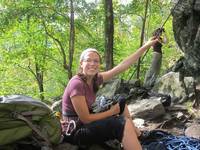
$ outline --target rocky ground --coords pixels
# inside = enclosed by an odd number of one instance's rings
[[[175,106],[167,108],[165,116],[161,117],[160,118],[145,122],[144,127],[140,129],[150,131],[156,129],[160,129],[168,132],[173,134],[174,135],[182,135],[186,134],[193,137],[199,138],[200,136],[200,108],[187,108],[186,106],[182,105],[175,105]],[[198,127],[197,128],[197,129],[194,128]]]

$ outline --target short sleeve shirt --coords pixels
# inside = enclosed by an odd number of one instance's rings
[[[82,80],[78,75],[75,75],[69,82],[66,88],[65,89],[62,100],[62,113],[66,113],[69,112],[73,114],[77,114],[76,113],[74,109],[73,105],[71,101],[71,98],[74,96],[85,96],[87,105],[90,111],[91,107],[91,106],[94,102],[96,98],[96,95],[93,89],[93,83],[90,85],[89,85]],[[98,75],[97,80],[97,84],[100,85],[103,83],[103,77],[100,75]]]

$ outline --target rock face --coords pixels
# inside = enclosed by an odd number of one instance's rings
[[[178,2],[173,12],[172,11],[173,21],[173,28],[175,39],[178,44],[180,48],[184,53],[185,57],[182,61],[181,69],[184,70],[184,74],[191,76],[191,75],[195,77],[199,75],[200,69],[200,1],[198,0],[178,0]]]
[[[130,104],[129,103],[128,108],[133,119],[134,118],[142,118],[147,120],[151,120],[161,116],[165,114],[165,110],[161,102],[160,103],[160,98],[156,97],[152,97],[148,99],[144,99],[132,104]]]
[[[191,77],[185,77],[184,80],[184,84],[181,80],[180,82],[180,73],[174,72],[169,72],[160,78],[156,83],[153,88],[153,91],[164,94],[166,94],[170,95],[173,99],[173,103],[179,102],[176,100],[184,101],[184,99],[188,99],[190,95],[193,95],[194,93],[194,86],[193,88],[194,83],[194,79]]]

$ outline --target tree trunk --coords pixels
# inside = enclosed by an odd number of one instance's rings
[[[68,78],[71,79],[72,75],[72,65],[73,61],[74,47],[75,34],[74,21],[74,11],[73,4],[73,0],[70,0],[70,32],[69,47],[69,63],[68,74]]]
[[[143,44],[144,40],[145,27],[147,16],[149,1],[150,0],[146,0],[145,11],[144,18],[143,19],[143,23],[141,31],[140,46],[140,48]],[[137,66],[137,73],[136,78],[139,79],[140,77],[140,67],[141,59],[139,58]]]
[[[35,65],[36,77],[39,89],[39,95],[41,100],[43,101],[44,99],[44,92],[43,77],[43,71],[40,66],[37,62],[35,62]],[[34,60],[36,61],[38,60]]]
[[[106,64],[105,69],[108,70],[112,68],[113,68],[113,40],[114,30],[113,17],[113,13],[112,0],[105,0],[104,7],[105,5],[105,51],[104,56],[105,54],[105,60]]]
[[[45,98],[44,95],[44,91],[43,76],[44,78],[43,73],[44,71],[42,67],[41,68],[41,64],[39,64],[37,59],[37,55],[34,56],[35,60],[35,72],[32,70],[30,66],[28,66],[29,70],[34,76],[37,82],[39,90],[39,95],[42,102]],[[29,31],[30,20],[30,16],[27,16],[27,31]],[[41,63],[44,63],[45,61],[45,55],[43,55],[43,59]],[[30,44],[30,40],[28,40],[29,45]]]

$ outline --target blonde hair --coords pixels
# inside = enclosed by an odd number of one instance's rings
[[[98,51],[94,48],[88,48],[86,49],[81,53],[80,58],[80,62],[85,59],[83,58],[90,52],[94,52],[98,54],[100,59],[101,59],[101,57]]]

